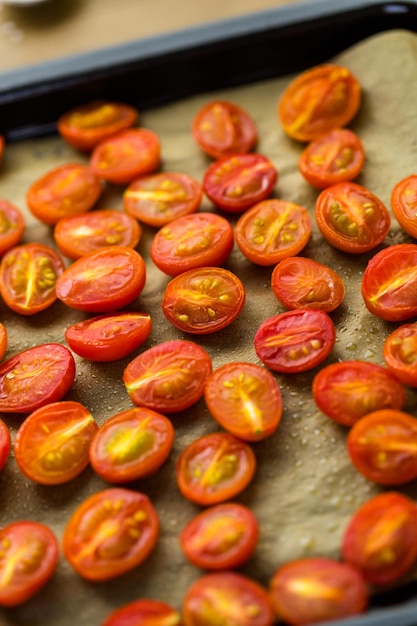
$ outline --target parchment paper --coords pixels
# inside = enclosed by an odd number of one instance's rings
[[[345,445],[347,431],[319,412],[311,398],[311,382],[318,369],[299,375],[276,376],[282,390],[284,409],[282,421],[275,435],[253,446],[259,464],[252,484],[236,499],[252,507],[260,522],[260,541],[255,555],[241,571],[266,584],[278,566],[291,559],[314,554],[338,558],[340,542],[346,523],[359,505],[382,490],[358,474],[348,458]],[[186,589],[202,572],[186,562],[176,538],[183,527],[200,509],[180,496],[175,481],[175,463],[180,452],[197,436],[220,429],[201,401],[192,408],[171,417],[176,430],[175,446],[167,462],[153,477],[129,485],[150,496],[160,514],[161,532],[157,547],[145,563],[132,572],[106,583],[96,584],[83,581],[62,558],[52,580],[35,598],[18,608],[0,611],[1,626],[99,626],[112,609],[141,597],[160,599],[179,609]],[[390,192],[397,181],[417,170],[417,36],[404,31],[392,31],[366,40],[334,59],[354,71],[363,86],[363,103],[351,127],[361,137],[367,154],[365,169],[356,181],[372,190],[389,207]],[[277,120],[276,107],[281,92],[293,76],[215,93],[207,93],[141,115],[140,124],[157,132],[161,140],[164,170],[184,171],[200,180],[210,161],[196,146],[189,130],[194,113],[210,98],[219,97],[235,101],[249,111],[259,127],[258,151],[272,159],[280,175],[273,195],[306,206],[314,220],[314,206],[318,192],[308,185],[298,171],[297,162],[303,146],[286,137]],[[382,342],[394,326],[368,314],[360,294],[361,276],[371,253],[356,257],[331,249],[314,225],[311,240],[303,253],[330,265],[342,275],[346,288],[346,300],[332,316],[337,328],[337,343],[326,363],[355,358],[382,364]],[[90,494],[110,486],[88,469],[71,483],[57,487],[38,486],[22,476],[11,456],[0,477],[0,526],[19,519],[32,519],[48,524],[61,540],[63,528],[75,507]],[[253,347],[253,335],[262,321],[283,309],[270,289],[271,268],[260,268],[247,261],[235,247],[225,266],[243,279],[248,296],[241,317],[224,331],[197,339],[211,355],[214,369],[226,361],[243,360],[259,363]],[[85,161],[85,157],[63,143],[57,136],[8,146],[0,172],[0,196],[10,200],[25,210],[25,193],[31,183],[54,166],[71,161]],[[68,397],[86,404],[99,424],[116,413],[133,406],[122,383],[122,372],[133,355],[112,364],[94,364],[76,357],[77,377]],[[9,332],[8,357],[30,346],[50,341],[64,342],[65,327],[86,316],[57,302],[50,310],[28,319],[12,313],[0,301],[0,317]],[[146,288],[130,308],[151,313],[153,321],[152,335],[137,353],[168,339],[186,337],[167,323],[159,307],[168,278],[149,261]],[[54,246],[51,229],[28,215],[24,241],[38,240]],[[122,188],[108,186],[98,208],[122,208]],[[394,220],[384,245],[410,241]],[[148,261],[153,229],[145,227],[138,249]],[[2,415],[14,437],[23,417]],[[415,392],[409,388],[406,409],[417,416],[417,400]],[[400,490],[417,499],[417,484],[411,483]],[[208,200],[204,200],[201,210],[214,210]]]

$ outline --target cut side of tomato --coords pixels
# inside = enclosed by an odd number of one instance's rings
[[[161,601],[149,599],[141,599],[129,603],[113,611],[102,624],[101,626],[138,626],[139,623],[142,626],[181,626],[181,614],[169,605]]]
[[[413,387],[417,387],[417,324],[412,323],[408,324],[404,324],[395,329],[385,340],[383,347],[383,353],[386,364],[389,370],[402,382]]]
[[[4,199],[0,199],[0,257],[11,248],[19,244],[24,232],[26,221],[23,212],[18,207]]]

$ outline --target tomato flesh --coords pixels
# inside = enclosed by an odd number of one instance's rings
[[[413,323],[401,325],[388,335],[383,346],[383,353],[386,364],[389,370],[400,380],[404,383],[413,387],[417,387],[417,325]]]
[[[161,601],[149,599],[141,599],[129,603],[113,611],[102,624],[101,626],[138,626],[139,623],[142,626],[181,626],[181,615],[171,606]]]
[[[415,219],[417,203],[417,175],[412,174],[406,177],[398,182],[394,187],[391,194],[391,206],[396,219],[404,231],[414,238],[417,238],[417,228]]]
[[[6,200],[0,199],[0,257],[11,248],[19,244],[24,232],[26,221],[22,211],[13,204]]]
[[[11,448],[11,437],[10,432],[8,427],[4,421],[0,419],[0,472],[4,468],[7,462]]]

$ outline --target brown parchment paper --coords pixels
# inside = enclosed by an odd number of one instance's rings
[[[288,376],[276,375],[283,395],[283,419],[276,433],[253,447],[259,464],[253,482],[237,499],[251,507],[260,521],[260,541],[255,555],[241,571],[266,584],[280,564],[300,556],[320,555],[338,558],[340,542],[346,523],[357,507],[381,489],[362,477],[352,466],[345,449],[346,430],[320,413],[311,398],[311,384],[317,369],[304,374]],[[160,514],[161,532],[157,547],[145,563],[132,572],[106,583],[94,584],[82,580],[61,557],[55,576],[37,596],[19,608],[0,610],[0,626],[99,626],[107,615],[117,607],[141,597],[160,599],[179,609],[186,589],[202,572],[188,563],[180,551],[177,536],[184,526],[200,509],[180,496],[175,481],[175,463],[180,452],[196,437],[220,429],[201,401],[188,410],[171,416],[176,432],[175,445],[167,462],[153,477],[133,483],[129,486],[150,496]],[[389,207],[390,192],[397,181],[417,170],[417,36],[404,31],[394,31],[372,37],[335,58],[355,72],[364,89],[361,109],[351,126],[360,136],[366,149],[366,166],[357,181],[372,190]],[[258,151],[268,156],[278,168],[279,178],[273,195],[306,206],[314,220],[314,204],[318,194],[300,175],[297,165],[302,146],[288,138],[277,123],[276,104],[291,76],[244,87],[204,94],[143,114],[139,123],[157,132],[161,140],[164,170],[184,171],[200,180],[210,161],[195,144],[190,133],[191,119],[200,106],[214,96],[236,101],[251,113],[259,128]],[[361,275],[372,253],[356,257],[331,249],[314,225],[311,240],[303,253],[330,265],[340,273],[346,285],[345,301],[332,316],[337,328],[337,343],[326,363],[355,358],[383,364],[381,343],[394,326],[372,316],[365,308],[360,293]],[[48,524],[61,540],[63,529],[73,510],[90,494],[110,486],[88,469],[71,483],[54,488],[33,484],[19,472],[12,454],[0,477],[0,526],[19,519],[32,519]],[[221,332],[195,339],[211,354],[214,369],[227,361],[242,360],[259,363],[253,347],[253,335],[261,321],[283,309],[270,290],[271,268],[260,268],[247,261],[236,247],[225,265],[243,280],[248,298],[240,318]],[[8,146],[0,172],[0,194],[25,210],[25,193],[31,183],[48,170],[62,163],[86,158],[65,144],[56,136]],[[112,364],[94,364],[76,357],[77,377],[67,399],[79,400],[89,408],[99,425],[112,415],[133,406],[122,383],[122,372],[133,355]],[[85,316],[58,303],[42,314],[27,319],[12,313],[0,301],[0,317],[9,332],[8,357],[30,346],[50,341],[64,342],[64,328]],[[186,337],[167,323],[159,307],[168,278],[149,261],[149,246],[154,231],[146,226],[138,249],[148,261],[147,285],[131,308],[151,313],[153,324],[152,334],[138,352],[168,339]],[[39,240],[54,246],[52,230],[28,214],[24,241]],[[97,208],[122,208],[122,188],[108,186]],[[391,230],[384,245],[409,241],[393,218]],[[13,438],[24,417],[1,415],[11,429]],[[408,390],[406,410],[417,416],[417,398],[414,390]],[[417,499],[417,484],[411,483],[400,490]],[[214,210],[206,199],[201,210]]]

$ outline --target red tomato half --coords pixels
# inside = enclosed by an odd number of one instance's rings
[[[0,199],[0,257],[8,250],[18,244],[22,238],[25,227],[25,218],[21,210],[11,203],[6,200]]]
[[[9,429],[3,420],[0,419],[0,472],[4,468],[8,459],[11,448],[11,437]]]
[[[109,580],[121,575],[140,565],[153,550],[159,535],[159,520],[156,510],[146,495],[129,489],[115,487],[97,492],[85,499],[75,510],[66,525],[63,536],[63,551],[64,555],[76,572],[86,580],[97,582]]]
[[[416,211],[417,207],[417,175],[413,174],[402,179],[395,185],[391,195],[391,206],[395,217],[404,231],[416,239],[417,237]]]
[[[417,388],[417,324],[411,323],[401,325],[388,335],[383,346],[383,353],[386,364],[389,370],[400,380],[404,383]]]
[[[174,442],[174,429],[170,421],[164,416],[149,409],[136,407],[115,415],[102,424],[92,440],[89,451],[91,464],[96,473],[105,480],[112,483],[126,483],[155,473],[168,457]]]
[[[145,263],[141,255],[131,248],[122,246],[115,246],[101,249],[87,254],[72,263],[57,280],[56,287],[56,295],[63,302],[72,308],[86,312],[97,313],[113,312],[126,306],[138,297],[145,285],[146,279],[146,268]]]
[[[74,359],[71,353],[65,346],[55,343],[48,343],[39,345],[25,350],[0,363],[0,411],[8,413],[29,413],[47,404],[61,400],[69,390],[74,381],[76,369]]]
[[[123,358],[141,346],[148,337],[152,328],[151,317],[147,314],[143,313],[126,311],[98,316],[79,322],[67,328],[64,335],[70,348],[77,354],[83,358],[93,361],[101,362],[112,361]]]
[[[8,333],[6,328],[5,325],[0,322],[0,361],[4,358],[8,345]]]
[[[262,322],[255,334],[254,341],[255,351],[260,359],[266,366],[275,371],[285,373],[297,373],[311,369],[321,363],[330,354],[335,342],[335,327],[329,316],[323,311],[312,309],[299,309],[275,315]]]
[[[16,436],[14,446],[14,453],[17,464],[25,476],[37,483],[49,485],[63,484],[78,476],[87,466],[89,462],[89,447],[92,437],[99,427],[86,407],[77,402],[69,401],[63,401],[48,404],[36,410],[27,417],[21,425]]]
[[[141,599],[129,603],[113,611],[101,625],[102,626],[181,626],[181,614],[169,605],[160,601],[148,599]]]
[[[204,349],[194,342],[183,340],[172,340],[155,345],[139,355],[128,364],[123,373],[123,380],[131,400],[138,406],[144,406],[163,413],[171,413],[180,411],[190,407],[203,396],[205,383],[212,370],[212,364],[210,356]]]
[[[162,271],[171,276],[176,276],[187,270],[208,266],[221,266],[229,256],[233,248],[234,242],[233,229],[229,221],[219,215],[212,213],[201,212],[177,218],[168,225],[160,229],[153,238],[150,250],[150,256],[157,267]]]
[[[237,503],[227,502],[206,509],[193,518],[183,529],[179,538],[181,547],[188,560],[194,565],[203,569],[212,570],[232,569],[242,566],[250,557],[256,548],[259,534],[259,524],[254,514],[249,508]]]

